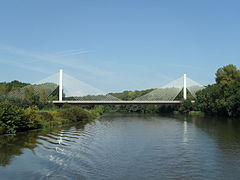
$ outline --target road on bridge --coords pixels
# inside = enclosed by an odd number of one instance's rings
[[[57,105],[68,104],[81,104],[85,105],[92,104],[97,104],[95,105],[100,104],[180,104],[183,102],[181,101],[52,101],[52,103]]]

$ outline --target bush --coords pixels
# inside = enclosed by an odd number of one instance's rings
[[[61,117],[65,119],[69,119],[68,120],[73,122],[84,121],[91,119],[91,116],[89,112],[80,107],[75,106],[67,108],[66,108],[59,111],[60,118]]]
[[[0,133],[14,133],[18,131],[23,131],[25,130],[38,128],[40,127],[39,122],[37,119],[37,116],[36,111],[38,110],[37,107],[33,106],[26,109],[25,110],[7,101],[5,102],[0,103]]]
[[[195,110],[194,105],[191,100],[184,100],[183,102],[179,107],[178,111],[182,113],[189,113],[189,112],[194,110],[194,108]]]
[[[90,110],[89,112],[90,112],[92,118],[96,118],[102,115],[104,111],[104,107],[100,105],[101,106],[96,106],[95,108]]]
[[[19,107],[15,105],[11,102],[6,101],[0,103],[0,134],[9,133],[14,133],[19,131],[23,131],[31,129],[35,129],[39,128],[65,124],[71,122],[79,122],[79,121],[83,122],[98,117],[103,112],[103,108],[100,106],[94,109],[88,111],[76,106],[66,107],[62,110],[48,111],[39,110],[36,106],[32,106],[25,109]]]
[[[39,109],[35,106],[31,107],[30,107],[24,110],[25,114],[25,117],[26,125],[28,129],[32,129],[39,128],[39,120],[38,122],[36,111]]]
[[[37,115],[37,119],[39,120],[43,120],[49,122],[49,121],[53,121],[54,119],[54,117],[52,116],[53,115],[48,112],[42,111],[44,112],[38,112]]]
[[[2,131],[2,133],[14,133],[19,130],[24,129],[27,127],[25,114],[23,109],[20,108],[16,106],[9,102],[1,102],[0,105],[0,128]]]

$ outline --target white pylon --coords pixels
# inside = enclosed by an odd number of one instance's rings
[[[59,74],[59,101],[62,101],[62,99],[63,93],[62,95],[63,91],[63,71],[64,70],[60,69]]]
[[[187,78],[186,74],[184,74],[183,79],[183,97],[185,101],[187,98]]]

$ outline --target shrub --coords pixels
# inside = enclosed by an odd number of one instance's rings
[[[73,122],[84,121],[91,119],[91,116],[89,112],[80,107],[74,106],[72,107],[63,109],[59,111],[60,118],[61,117],[65,119],[69,119],[68,120]]]
[[[27,128],[25,119],[26,121],[24,110],[16,106],[9,102],[1,102],[0,105],[0,121],[1,121],[0,125],[3,132],[1,133],[14,133],[19,130]]]
[[[183,102],[179,107],[178,111],[182,113],[189,113],[189,112],[194,110],[194,104],[190,101],[192,100],[187,100],[183,101]]]
[[[30,129],[39,128],[39,123],[38,121],[36,111],[39,109],[35,106],[31,106],[33,107],[30,107],[24,110],[25,114],[25,119],[27,128]]]
[[[89,112],[90,112],[92,118],[96,118],[102,115],[104,110],[104,107],[102,106],[96,106],[95,108],[90,110]]]
[[[53,121],[54,119],[54,117],[52,116],[53,115],[48,112],[42,111],[44,112],[38,112],[37,115],[38,120],[42,120],[46,121],[50,122],[48,121]]]

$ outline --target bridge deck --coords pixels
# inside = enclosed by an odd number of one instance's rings
[[[66,104],[81,104],[85,105],[94,104],[180,104],[183,102],[181,101],[53,101],[52,103],[57,105]]]

